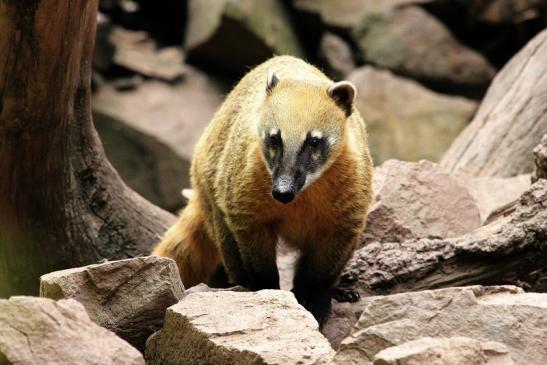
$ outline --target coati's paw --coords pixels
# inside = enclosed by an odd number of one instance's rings
[[[348,289],[344,289],[336,288],[332,290],[332,298],[334,299],[338,302],[348,302],[353,303],[359,301],[360,297],[360,295],[357,291]]]
[[[320,328],[324,325],[329,316],[331,308],[331,292],[330,288],[310,290],[312,289],[294,289],[292,290],[298,302],[312,314],[319,323]]]

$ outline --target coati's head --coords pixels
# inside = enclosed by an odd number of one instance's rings
[[[335,160],[343,141],[346,122],[353,110],[353,103],[356,91],[354,86],[346,81],[334,83],[322,82],[315,83],[309,80],[281,79],[270,71],[267,79],[264,102],[261,108],[261,119],[258,125],[264,160],[272,179],[272,197],[285,204],[291,202],[299,192],[317,179],[330,165]]]

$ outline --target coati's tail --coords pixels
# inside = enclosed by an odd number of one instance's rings
[[[195,196],[189,202],[182,212],[176,224],[167,231],[163,239],[154,249],[152,253],[154,255],[168,257],[174,259],[177,264],[183,284],[187,288],[200,283],[208,283],[221,261],[219,253],[214,243],[207,232],[203,212]]]

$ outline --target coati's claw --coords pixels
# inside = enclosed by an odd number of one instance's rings
[[[348,302],[352,303],[356,302],[360,300],[360,295],[357,291],[348,289],[346,289],[334,288],[332,294],[332,298],[334,299],[338,302]]]

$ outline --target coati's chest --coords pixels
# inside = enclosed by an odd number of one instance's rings
[[[275,231],[288,245],[301,248],[309,244],[313,245],[320,238],[333,232],[344,218],[337,208],[341,205],[337,200],[336,192],[331,187],[325,176],[325,179],[321,179],[300,193],[294,201],[289,204],[284,205],[276,201],[272,200],[270,207],[270,224]]]

